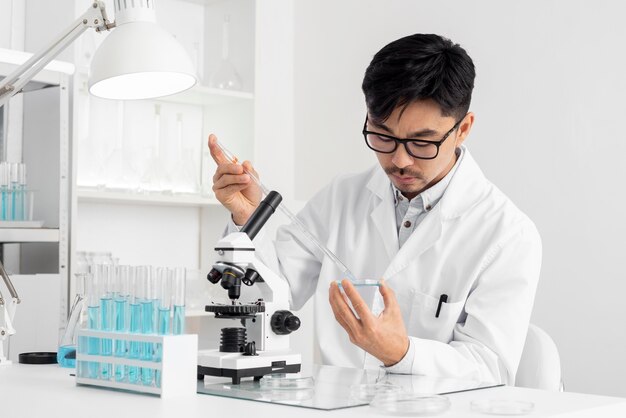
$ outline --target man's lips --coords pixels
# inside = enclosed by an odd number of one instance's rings
[[[399,182],[399,183],[406,184],[414,182],[416,179],[415,177],[407,176],[399,176],[395,174],[391,174],[395,180]]]

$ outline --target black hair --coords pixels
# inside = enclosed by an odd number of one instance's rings
[[[389,43],[376,54],[366,70],[362,86],[368,110],[373,119],[384,122],[398,106],[405,107],[411,103],[419,100],[432,99],[439,105],[443,116],[452,116],[459,119],[467,113],[470,105],[475,76],[475,69],[472,60],[463,48],[446,38],[432,34],[414,34]]]

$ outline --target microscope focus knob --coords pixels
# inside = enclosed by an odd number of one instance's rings
[[[278,335],[286,335],[299,329],[301,324],[301,322],[299,318],[289,311],[285,310],[276,311],[272,316],[271,323],[272,331]]]

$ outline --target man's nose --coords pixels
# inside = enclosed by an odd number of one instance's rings
[[[397,148],[393,154],[392,163],[399,168],[404,168],[410,166],[414,163],[412,156],[408,154],[404,145],[399,143]]]

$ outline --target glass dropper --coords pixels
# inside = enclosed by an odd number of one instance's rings
[[[356,282],[356,278],[346,265],[331,251],[313,235],[305,225],[288,209],[284,203],[281,203],[278,207],[300,230],[310,242],[320,249],[323,253],[331,259],[340,270],[341,274],[353,282]],[[245,173],[249,175],[252,180],[260,187],[264,195],[267,195],[270,191],[260,180],[258,177],[242,166]],[[228,160],[235,164],[239,161],[237,157],[223,146],[218,140],[216,143],[222,152]]]

